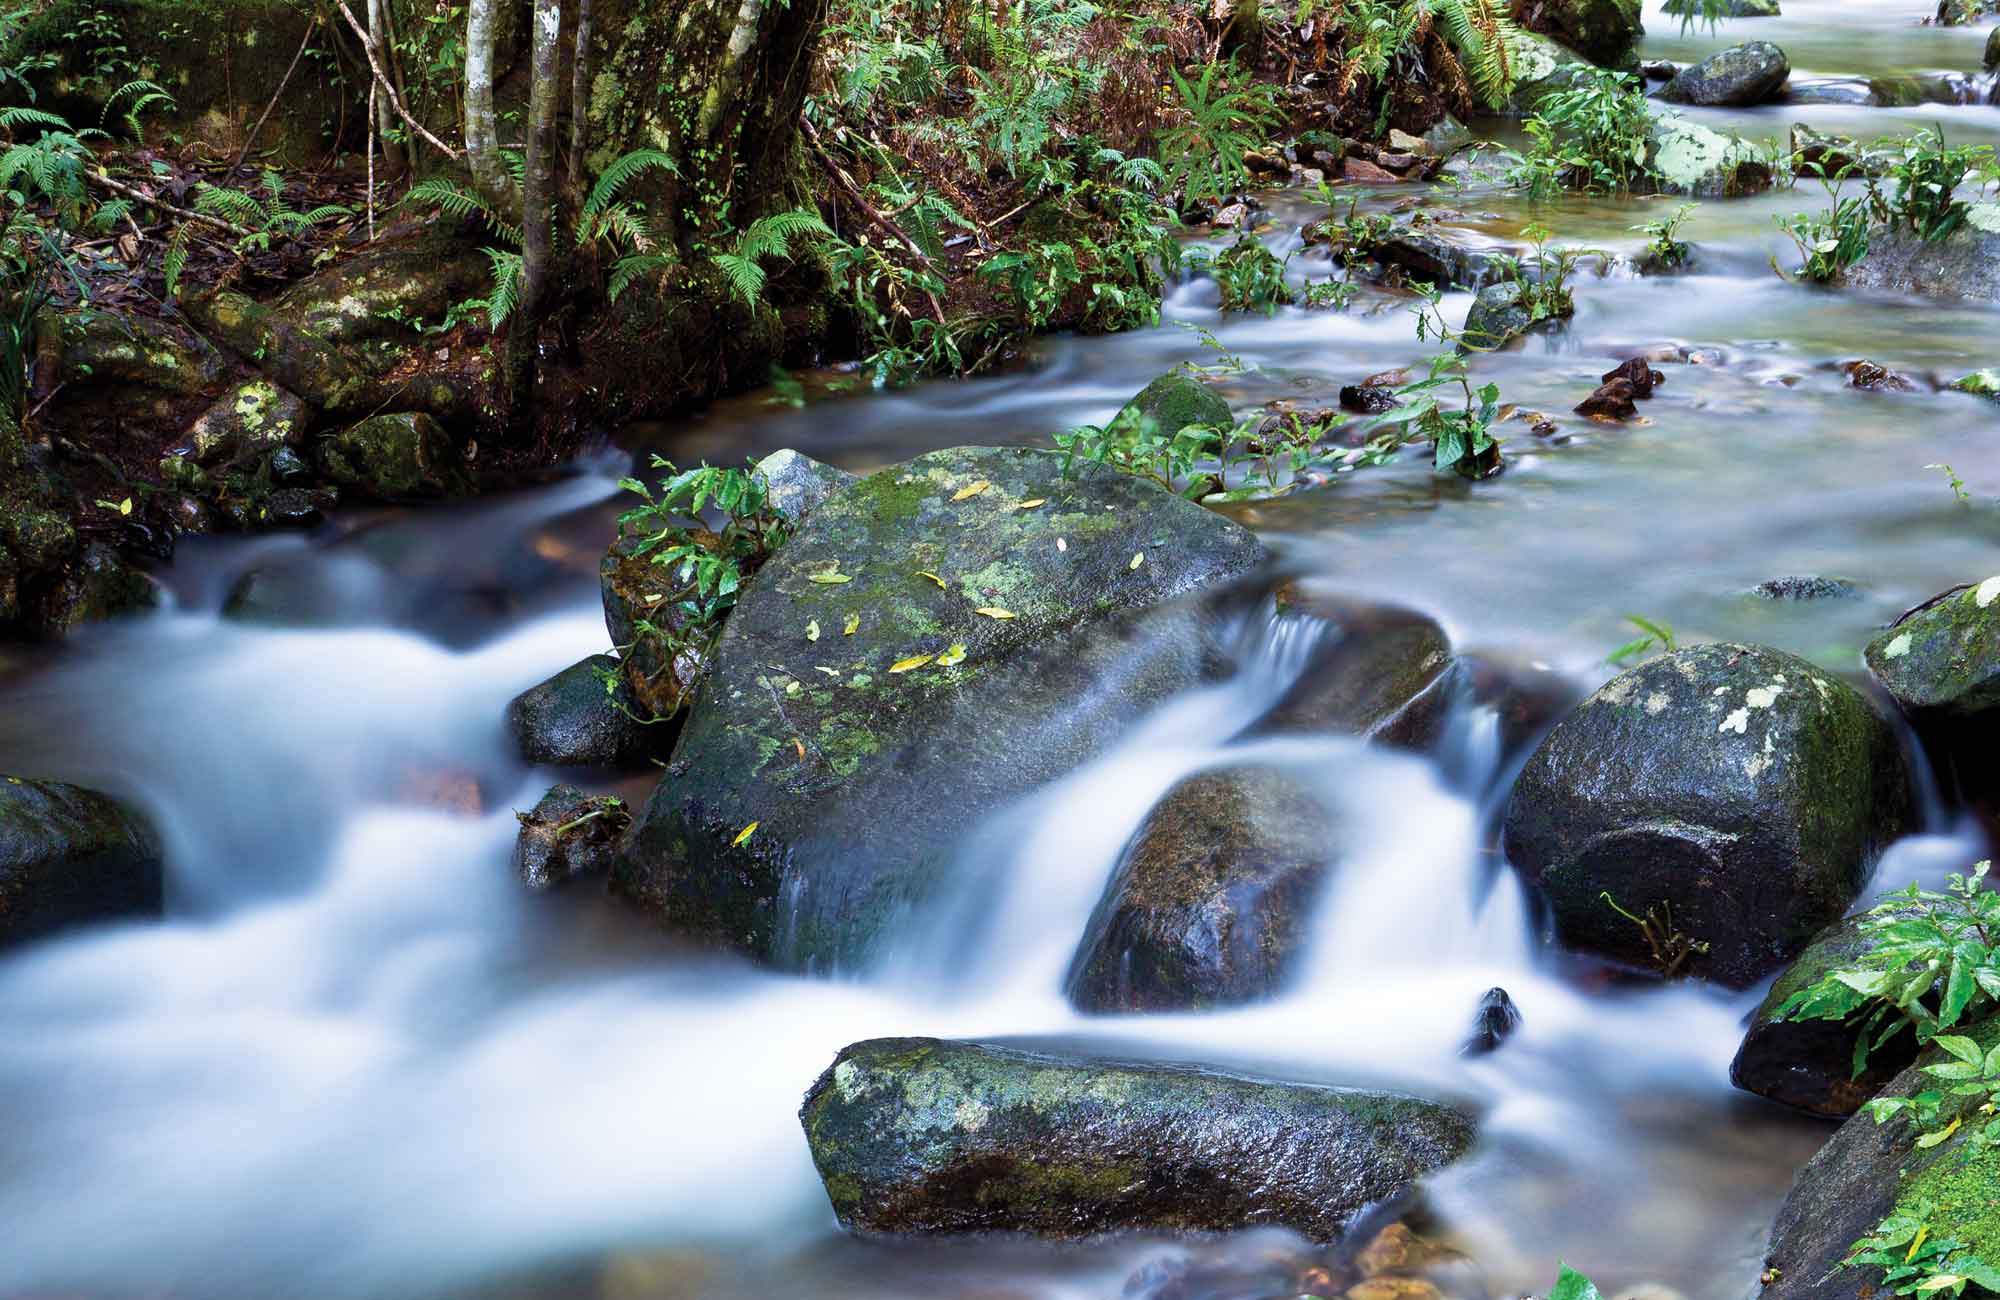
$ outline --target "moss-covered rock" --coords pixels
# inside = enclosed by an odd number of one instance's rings
[[[1526,300],[1525,289],[1517,282],[1511,280],[1487,286],[1477,293],[1460,330],[1460,350],[1492,351],[1504,347],[1537,327],[1552,328],[1557,322],[1549,320],[1537,322]]]
[[[1184,370],[1176,369],[1165,373],[1149,383],[1114,416],[1112,426],[1120,426],[1148,419],[1159,432],[1171,434],[1191,425],[1228,429],[1234,421],[1227,402],[1211,388]]]
[[[644,551],[643,538],[623,528],[600,563],[600,584],[607,629],[618,654],[623,683],[641,717],[662,720],[677,717],[687,705],[703,672],[703,651],[696,639],[684,635],[690,630],[689,616],[680,603],[685,586],[676,579],[674,569],[652,562],[657,550]]]
[[[1707,106],[1754,106],[1778,97],[1791,72],[1785,51],[1768,41],[1753,41],[1722,50],[1679,72],[1661,92],[1661,97],[1670,102]]]
[[[1865,659],[1872,674],[1904,710],[1919,720],[1989,720],[2000,716],[2000,574],[1939,597],[1904,618],[1866,647]]]
[[[457,450],[439,422],[423,412],[374,415],[320,440],[316,455],[322,472],[344,488],[378,500],[393,501],[462,495],[469,487]]]
[[[1948,387],[1954,390],[1985,398],[1990,401],[2000,402],[2000,368],[1987,367],[1966,374],[1953,381]],[[2000,34],[2000,28],[1996,28],[1996,34]]]
[[[136,811],[102,793],[63,783],[0,776],[0,950],[78,925],[122,917],[158,914],[163,900],[163,860],[157,834]]]
[[[226,366],[220,354],[203,340],[163,322],[147,318],[94,310],[64,313],[60,320],[63,374],[79,382],[122,384],[178,395],[195,395],[210,391],[221,382]]]
[[[1880,1269],[1838,1267],[1853,1245],[1890,1214],[1914,1214],[1921,1205],[1931,1238],[1954,1238],[1983,1259],[2000,1258],[2000,1149],[1988,1147],[1973,1155],[1966,1140],[1976,1126],[1969,1122],[1947,1141],[1927,1149],[1916,1145],[1922,1131],[1902,1116],[1881,1124],[1861,1113],[1848,1120],[1798,1174],[1774,1222],[1766,1262],[1774,1277],[1761,1293],[1761,1300],[1867,1300],[1885,1294]],[[1882,1087],[1882,1094],[1907,1096],[1937,1086],[1921,1069],[1948,1059],[1934,1047]],[[1945,1098],[1938,1128],[1950,1126],[1955,1117],[1971,1122],[1981,1098]],[[1968,1035],[1986,1049],[2000,1044],[2000,1018],[1973,1027]]]
[[[933,453],[863,478],[829,497],[753,579],[729,618],[669,773],[646,807],[615,881],[623,892],[670,927],[795,967],[862,962],[905,910],[933,895],[961,835],[988,813],[1105,749],[1148,707],[1203,679],[1222,659],[1214,618],[1197,602],[1173,602],[1259,565],[1264,550],[1249,532],[1146,481],[1083,463],[1064,481],[1056,454],[1026,449],[961,448]]]
[[[901,1234],[1003,1231],[1069,1239],[1124,1229],[1215,1231],[1263,1225],[1284,1226],[1321,1241],[1337,1238],[1363,1207],[1390,1199],[1463,1154],[1474,1140],[1472,1120],[1451,1107],[1396,1093],[1285,1083],[1189,1068],[1059,1057],[985,1044],[911,1038],[871,1040],[845,1048],[806,1096],[800,1120],[837,1217],[852,1231]]]
[[[513,698],[505,716],[522,757],[533,764],[615,767],[635,766],[669,751],[679,727],[673,721],[648,724],[640,720],[637,703],[624,686],[617,658],[597,654],[577,663]],[[616,689],[607,692],[605,676],[611,676]]]
[[[205,466],[258,457],[285,446],[301,446],[307,429],[308,413],[304,401],[265,379],[251,379],[234,386],[199,416],[188,431],[195,461]]]
[[[39,602],[38,620],[43,631],[66,634],[85,624],[154,608],[160,603],[160,587],[155,580],[126,560],[113,546],[93,540],[79,547],[53,576]]]
[[[1930,243],[1905,227],[1875,227],[1870,230],[1867,255],[1843,273],[1841,282],[1851,288],[1938,298],[1966,298],[1991,302],[2000,300],[2000,203],[1986,202],[1971,205],[1965,223],[1943,240]]]
[[[1511,67],[1515,80],[1508,98],[1507,109],[1508,115],[1524,117],[1535,112],[1542,99],[1556,91],[1568,88],[1578,71],[1590,67],[1589,63],[1554,41],[1524,30],[1517,34],[1512,53]]]
[[[1873,1052],[1866,1068],[1858,1077],[1852,1069],[1858,1029],[1844,1021],[1776,1019],[1776,1011],[1796,993],[1815,984],[1835,967],[1853,964],[1870,949],[1854,916],[1825,929],[1781,974],[1751,1018],[1748,1031],[1730,1067],[1731,1080],[1738,1088],[1811,1113],[1836,1118],[1851,1115],[1916,1056],[1915,1036],[1905,1032]]]
[[[1293,687],[1251,728],[1252,734],[1353,735],[1418,749],[1435,741],[1448,712],[1458,679],[1449,638],[1432,618],[1408,609],[1339,597],[1310,582],[1283,583],[1275,593],[1276,617],[1293,625],[1293,634],[1310,638],[1313,648]]]
[[[1758,192],[1771,186],[1773,177],[1769,164],[1760,157],[1755,147],[1737,137],[1719,132],[1671,112],[1656,116],[1648,132],[1646,167],[1658,191],[1704,197],[1734,197]]]
[[[454,306],[487,293],[491,286],[491,265],[480,249],[465,241],[435,235],[364,250],[339,260],[287,290],[271,305],[272,310],[300,329],[329,344],[347,346],[381,343],[401,350],[415,341],[418,322],[437,326]]]
[[[1549,902],[1556,935],[1563,945],[1639,969],[1659,969],[1655,943],[1632,917],[1654,916],[1653,938],[1661,948],[1674,932],[1706,948],[1689,953],[1683,969],[1696,976],[1741,988],[1774,971],[1842,915],[1864,885],[1876,850],[1898,832],[1908,807],[1908,776],[1894,732],[1857,691],[1801,659],[1769,648],[1721,643],[1680,650],[1619,675],[1564,719],[1532,755],[1512,791],[1504,825],[1508,859]]]
[[[631,822],[624,803],[616,797],[591,795],[565,783],[552,787],[529,813],[516,813],[521,828],[516,841],[514,860],[517,875],[528,888],[538,891],[554,889],[580,878],[605,876],[614,858],[618,839]]]
[[[1600,66],[1624,68],[1636,63],[1636,46],[1644,34],[1639,0],[1538,0],[1517,10],[1531,30],[1551,36]]]
[[[1149,813],[1126,849],[1087,926],[1067,980],[1069,999],[1088,1012],[1189,1010],[1251,1002],[1277,991],[1296,968],[1306,931],[1335,854],[1335,830],[1325,807],[1289,777],[1267,767],[1234,767],[1195,775],[1175,785]]]

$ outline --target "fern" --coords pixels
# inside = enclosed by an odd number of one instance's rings
[[[801,208],[772,214],[755,221],[739,235],[734,250],[711,254],[711,259],[727,279],[734,294],[747,306],[753,306],[762,295],[768,277],[760,262],[766,258],[787,258],[791,256],[791,241],[804,236],[828,237],[833,233],[816,212]]]
[[[59,114],[22,105],[0,108],[0,126],[12,131],[24,126],[40,126],[50,130],[65,132],[69,130],[69,122]]]
[[[484,251],[489,260],[495,286],[486,302],[491,330],[497,332],[511,315],[518,304],[522,269],[522,255],[518,252],[487,247]]]
[[[125,123],[135,140],[144,136],[139,116],[149,108],[160,107],[164,111],[171,111],[176,101],[165,88],[150,80],[134,79],[117,88],[106,101],[100,119],[100,126],[108,126],[119,102],[130,95],[132,101],[116,119]]]
[[[181,276],[187,264],[191,239],[191,226],[187,222],[177,226],[169,240],[162,266],[166,290],[170,297],[177,297]]]
[[[680,173],[673,159],[661,150],[642,149],[626,153],[607,166],[597,179],[582,209],[586,216],[606,211],[628,182],[649,169],[659,169],[676,176]]]
[[[736,254],[726,253],[716,253],[712,260],[724,273],[737,297],[746,305],[754,305],[761,296],[767,278],[766,273],[756,261]]]
[[[1515,29],[1508,15],[1491,0],[1417,0],[1418,6],[1439,20],[1447,40],[1459,55],[1475,93],[1487,108],[1503,109],[1516,81],[1511,52]]]
[[[481,218],[496,233],[516,244],[522,242],[521,226],[507,220],[482,197],[466,186],[446,177],[432,177],[419,182],[406,193],[401,201],[403,205],[428,206],[457,219]]]

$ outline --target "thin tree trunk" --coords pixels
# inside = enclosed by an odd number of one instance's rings
[[[370,104],[374,119],[374,127],[384,165],[393,171],[399,172],[405,169],[404,150],[391,137],[395,119],[387,97],[377,93],[377,89],[371,80]],[[382,53],[384,63],[388,62],[388,43],[385,38],[384,0],[368,0],[367,9],[368,32],[372,44]]]
[[[521,196],[499,153],[494,102],[494,59],[496,11],[500,0],[469,0],[467,15],[467,46],[465,58],[465,112],[464,131],[466,160],[476,190],[498,212],[510,221],[521,209]]]
[[[568,162],[571,186],[580,205],[587,182],[585,156],[589,143],[588,111],[590,88],[590,54],[592,34],[592,0],[577,0],[577,15],[573,39],[570,140]]]
[[[508,347],[513,400],[517,414],[525,410],[530,401],[539,328],[547,307],[552,264],[552,212],[556,195],[555,125],[560,95],[562,0],[534,0],[531,49],[531,85],[522,204],[523,250],[521,298],[509,333]]]

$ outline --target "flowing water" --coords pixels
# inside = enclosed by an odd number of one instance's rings
[[[1492,1296],[1545,1286],[1561,1256],[1614,1289],[1654,1282],[1700,1300],[1752,1293],[1765,1229],[1796,1168],[1831,1130],[1731,1091],[1725,1071],[1756,993],[1581,985],[1555,967],[1489,833],[1511,774],[1490,716],[1468,708],[1435,762],[1329,741],[1261,742],[1254,755],[1290,769],[1341,810],[1347,851],[1296,988],[1272,1003],[1220,1014],[1106,1020],[1077,1017],[1059,993],[1070,951],[1123,843],[1160,791],[1223,755],[1222,738],[1276,697],[1304,660],[1296,629],[1252,618],[1237,678],[1170,702],[1113,752],[967,835],[955,892],[867,979],[802,980],[680,950],[599,900],[526,898],[507,865],[515,818],[553,779],[513,758],[500,721],[512,694],[605,644],[594,571],[628,457],[605,456],[554,487],[459,508],[347,517],[322,536],[187,544],[169,572],[169,611],[84,633],[57,654],[0,665],[0,770],[72,779],[130,796],[159,819],[170,851],[170,920],[69,936],[0,960],[0,1296],[252,1297],[1259,1296],[1283,1293],[1303,1245],[1275,1231],[1204,1243],[1140,1238],[1060,1248],[1004,1241],[869,1244],[837,1232],[795,1120],[801,1093],[844,1043],[878,1035],[1014,1036],[1331,1081],[1388,1083],[1468,1101],[1483,1114],[1478,1153],[1431,1184],[1438,1229],[1476,1259]],[[1702,267],[1682,279],[1585,278],[1570,332],[1474,363],[1521,407],[1559,413],[1553,439],[1510,425],[1508,473],[1476,486],[1434,476],[1416,460],[1235,512],[1299,567],[1438,616],[1459,646],[1594,684],[1629,612],[1670,620],[1683,637],[1773,642],[1849,675],[1874,629],[1939,588],[2000,566],[2000,419],[1970,397],[1849,391],[1836,363],[1864,356],[1922,378],[2000,361],[2000,313],[1969,307],[1826,294],[1772,276],[1773,213],[1818,202],[1804,192],[1703,206],[1690,225]],[[719,460],[789,445],[855,470],[966,441],[1024,441],[1109,412],[1158,371],[1203,353],[1179,321],[1207,325],[1252,368],[1226,389],[1239,409],[1277,397],[1330,405],[1336,387],[1417,357],[1405,302],[1366,294],[1349,310],[1221,320],[1207,283],[1179,287],[1162,328],[1112,339],[1048,340],[1020,373],[785,408],[755,394],[627,444]],[[1800,76],[1976,70],[1983,33],[1916,27],[1927,4],[1787,0],[1785,19],[1649,41],[1647,55],[1684,58],[1752,34],[1788,45]],[[2000,140],[2000,108],[1818,108],[1703,115],[1745,133],[1778,135],[1792,119],[1873,136],[1944,118],[1954,139]],[[1625,355],[1666,345],[1695,350],[1633,424],[1601,427],[1563,414]],[[1574,201],[1534,214],[1570,239],[1630,254],[1665,201]],[[1978,851],[1945,802],[1883,861],[1879,881],[1934,878]],[[315,614],[282,631],[220,618],[224,592],[253,568],[279,576]],[[1481,992],[1506,986],[1527,1020],[1503,1053],[1469,1063],[1456,1053]],[[1753,599],[1754,583],[1794,573],[1850,579],[1854,599],[1803,603]],[[1502,238],[1530,219],[1518,200],[1475,189],[1450,201]],[[1976,502],[1960,506],[1931,462],[1956,465]],[[1305,211],[1284,201],[1273,240]]]

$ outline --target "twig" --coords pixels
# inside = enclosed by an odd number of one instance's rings
[[[872,224],[901,243],[926,269],[935,273],[935,265],[924,251],[906,232],[896,226],[868,201],[855,182],[824,149],[817,130],[810,121],[802,118],[801,122],[809,143],[836,183],[857,206]],[[924,293],[940,325],[945,324],[946,318],[942,306],[932,290],[926,286]]]
[[[110,191],[144,203],[158,210],[186,220],[225,231],[241,238],[248,238],[252,232],[236,224],[214,216],[174,205],[129,185],[111,178],[101,171],[84,173],[86,179]]]
[[[375,155],[379,117],[378,110],[378,95],[380,87],[372,81],[368,99],[368,128],[366,140],[366,211],[368,240],[372,243],[375,238]]]
[[[266,107],[251,129],[225,176],[232,177],[245,160],[263,126],[276,107],[290,79],[320,22],[316,15],[309,23],[299,46]]]
[[[66,385],[66,381],[59,381],[23,418],[24,422],[32,421]]]
[[[365,57],[376,82],[380,84],[399,117],[421,138],[447,157],[457,161],[462,154],[440,140],[413,117],[404,106],[400,96],[381,68],[373,38],[363,29],[345,0],[336,0],[337,7],[350,28],[361,43]]]

